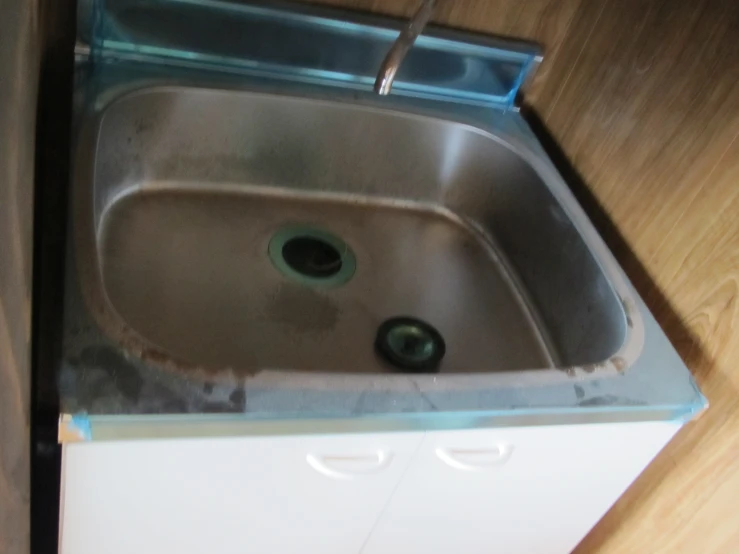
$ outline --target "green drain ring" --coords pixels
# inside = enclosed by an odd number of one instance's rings
[[[356,258],[350,247],[338,237],[321,229],[304,225],[297,225],[280,228],[270,239],[268,250],[269,257],[276,269],[289,278],[307,286],[323,288],[334,288],[345,284],[352,278],[356,270]],[[294,269],[288,264],[283,255],[283,249],[286,243],[294,238],[308,238],[323,242],[330,246],[340,254],[341,266],[336,273],[325,277],[317,277],[306,275]]]

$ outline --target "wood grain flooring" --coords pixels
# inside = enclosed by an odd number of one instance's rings
[[[739,550],[739,422],[739,100],[739,3],[734,0],[515,0],[445,0],[434,18],[435,23],[472,30],[538,40],[547,52],[541,72],[525,96],[578,171],[585,185],[578,195],[614,253],[696,377],[712,405],[702,418],[686,427],[579,546],[577,553],[736,554]],[[404,16],[413,13],[415,0],[324,0],[331,4]]]

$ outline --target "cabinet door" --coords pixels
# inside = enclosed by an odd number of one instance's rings
[[[64,451],[61,545],[61,554],[203,554],[294,553],[349,554],[359,552],[421,440],[422,433],[229,438],[68,444]]]
[[[413,552],[428,554],[564,554],[569,553],[680,427],[676,422],[634,423],[516,428],[447,432],[428,432],[417,455],[363,551],[367,554],[403,554]]]

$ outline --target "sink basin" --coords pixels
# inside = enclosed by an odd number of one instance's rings
[[[88,126],[91,139],[80,147],[88,170],[77,182],[75,222],[81,283],[90,306],[105,332],[145,359],[214,372],[225,369],[245,376],[265,369],[374,374],[400,370],[375,352],[376,333],[384,320],[399,316],[414,317],[437,329],[445,344],[445,355],[436,369],[441,373],[470,373],[598,366],[618,353],[627,336],[627,316],[608,278],[564,208],[521,149],[481,129],[458,122],[349,103],[251,92],[156,86],[126,94],[108,104]]]

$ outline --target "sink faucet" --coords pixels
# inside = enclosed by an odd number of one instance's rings
[[[423,30],[431,17],[437,4],[438,0],[422,0],[422,4],[405,27],[401,31],[398,37],[386,55],[382,63],[375,82],[374,91],[383,96],[389,94],[396,74],[407,53]]]

